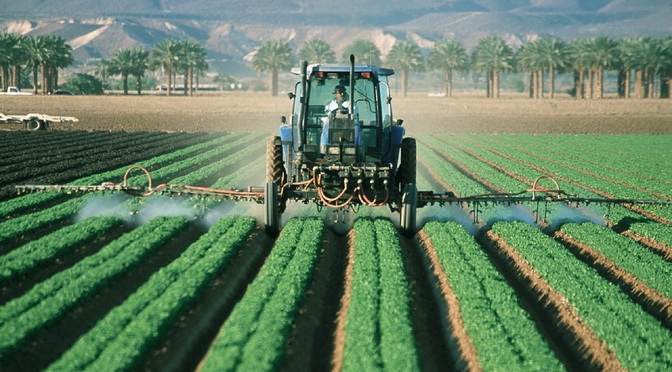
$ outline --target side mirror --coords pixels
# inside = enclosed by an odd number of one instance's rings
[[[392,100],[392,97],[390,96],[389,95],[386,99],[386,104],[390,104]]]
[[[295,94],[293,92],[289,92],[288,94],[287,92],[287,95],[290,100],[295,98]]]
[[[395,123],[398,126],[402,126],[402,124],[404,120],[402,119],[397,119]]]
[[[284,115],[280,117],[280,120],[282,124],[287,124],[287,120],[286,115],[285,117]]]

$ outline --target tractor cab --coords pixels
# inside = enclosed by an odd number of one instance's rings
[[[404,131],[403,127],[393,122],[388,76],[395,74],[392,69],[362,64],[348,65],[315,64],[292,69],[292,73],[304,76],[296,84],[294,93],[288,94],[294,101],[290,122],[281,127],[281,136],[284,146],[283,151],[289,180],[300,181],[301,168],[292,169],[291,164],[301,164],[303,169],[312,169],[315,165],[336,164],[348,165],[363,164],[392,164],[392,172],[396,171],[396,160]]]

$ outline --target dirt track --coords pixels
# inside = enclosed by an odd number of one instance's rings
[[[404,125],[412,136],[413,132],[522,133],[672,133],[672,105],[669,100],[623,100],[614,98],[578,101],[568,98],[533,100],[517,95],[494,100],[478,96],[458,96],[454,98],[430,97],[424,94],[414,94],[407,97],[393,97],[394,117],[404,119]],[[15,115],[35,112],[58,116],[76,116],[80,123],[58,123],[51,126],[56,130],[69,130],[73,129],[123,131],[189,131],[226,132],[244,130],[249,131],[276,132],[281,115],[291,116],[291,103],[286,96],[270,97],[268,92],[241,92],[197,97],[138,95],[120,96],[37,96],[0,98],[0,112]],[[1,129],[20,129],[21,126],[1,124]]]

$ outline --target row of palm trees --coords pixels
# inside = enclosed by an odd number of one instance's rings
[[[572,72],[574,77],[574,93],[577,98],[601,98],[604,94],[604,71],[618,71],[618,92],[620,97],[631,98],[632,73],[634,73],[634,93],[637,98],[669,97],[669,87],[672,76],[672,37],[661,38],[637,37],[615,40],[605,37],[576,40],[568,43],[552,38],[542,38],[526,43],[515,52],[501,37],[490,36],[480,40],[469,56],[460,42],[448,39],[438,41],[430,52],[426,62],[419,47],[408,41],[396,41],[383,63],[400,71],[402,91],[406,96],[409,71],[437,70],[444,73],[446,97],[452,96],[453,74],[457,71],[472,71],[482,73],[486,76],[488,97],[499,97],[501,74],[505,72],[517,71],[529,74],[529,97],[534,98],[543,98],[546,91],[552,99],[555,94],[555,76],[561,72]],[[291,45],[280,40],[271,40],[261,46],[252,66],[258,71],[271,71],[271,84],[273,95],[277,94],[277,71],[290,68],[293,64]],[[350,54],[355,54],[361,62],[382,66],[381,53],[372,41],[364,40],[355,40],[345,48],[341,59],[345,62]],[[329,44],[322,40],[310,40],[303,45],[298,54],[300,58],[307,61],[328,63],[336,61],[336,56]]]
[[[0,79],[3,92],[10,86],[21,87],[21,72],[24,67],[31,69],[33,82],[33,93],[38,94],[38,76],[41,77],[39,86],[42,94],[50,93],[58,87],[58,70],[68,66],[73,62],[72,49],[61,36],[47,35],[24,36],[12,33],[0,33]]]
[[[118,50],[110,60],[103,59],[97,66],[94,73],[104,81],[111,75],[120,75],[122,80],[124,94],[128,94],[129,86],[128,79],[133,76],[136,80],[137,93],[141,95],[142,83],[142,78],[147,70],[155,71],[162,70],[166,80],[166,94],[170,96],[175,87],[178,74],[182,74],[184,78],[184,94],[193,95],[194,87],[194,78],[208,70],[208,65],[206,61],[207,55],[204,48],[199,44],[190,40],[182,40],[164,39],[155,45],[152,51],[147,51],[142,48],[130,48]]]
[[[208,70],[205,48],[191,40],[182,41],[165,39],[155,45],[151,52],[140,48],[119,49],[110,60],[102,59],[94,71],[104,81],[110,76],[118,75],[122,77],[124,94],[128,94],[129,86],[128,81],[130,77],[135,77],[138,94],[141,93],[142,79],[147,70],[162,70],[167,80],[167,95],[171,94],[178,73],[185,75],[185,93],[193,94],[195,76]],[[34,93],[48,94],[58,88],[58,71],[69,66],[73,63],[72,49],[62,37],[53,35],[24,36],[12,33],[0,33],[0,78],[3,91],[9,86],[21,87],[21,72],[24,67],[30,68],[32,72]],[[38,75],[41,79],[38,84]]]
[[[385,64],[400,71],[403,94],[407,93],[409,71],[437,70],[444,72],[446,97],[452,96],[453,74],[457,71],[473,71],[486,75],[487,97],[499,97],[501,74],[512,71],[526,72],[529,76],[529,97],[542,99],[546,91],[552,99],[555,93],[555,75],[560,72],[572,72],[574,77],[574,92],[577,98],[602,98],[604,93],[604,71],[618,71],[618,96],[631,98],[633,74],[634,78],[634,96],[640,98],[669,97],[669,87],[672,76],[672,37],[661,38],[639,37],[614,40],[604,36],[567,42],[551,38],[543,38],[528,42],[514,52],[501,37],[490,36],[480,40],[469,56],[460,42],[449,39],[440,40],[435,44],[426,61],[419,47],[408,41],[396,41],[383,62],[380,50],[369,40],[358,39],[346,46],[340,60],[347,61],[349,54],[355,54],[360,62],[378,65]],[[206,51],[195,41],[165,39],[155,45],[152,51],[136,48],[121,49],[109,60],[102,60],[94,72],[105,81],[109,76],[118,75],[122,77],[124,94],[128,94],[128,80],[133,76],[136,80],[137,91],[141,94],[142,78],[147,70],[164,72],[168,96],[174,90],[178,74],[184,75],[184,93],[193,94],[195,77],[207,72]],[[4,91],[8,85],[20,86],[21,68],[31,68],[34,93],[49,93],[58,87],[58,71],[73,63],[72,49],[61,36],[49,35],[22,36],[10,33],[0,33],[0,77]],[[278,72],[290,69],[295,64],[291,46],[282,40],[269,40],[258,49],[251,66],[258,72],[270,71],[270,85],[273,96],[278,94]],[[328,43],[318,39],[305,42],[298,53],[301,60],[325,63],[336,62],[336,54]]]

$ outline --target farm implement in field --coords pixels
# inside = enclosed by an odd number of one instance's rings
[[[399,212],[402,232],[408,236],[414,235],[416,228],[416,209],[431,205],[468,207],[473,215],[474,223],[478,222],[480,212],[485,208],[497,205],[535,205],[537,216],[543,210],[547,211],[549,204],[561,203],[566,205],[613,204],[647,205],[670,206],[670,202],[654,200],[611,198],[596,198],[582,197],[565,193],[553,178],[546,176],[541,176],[536,179],[532,188],[515,193],[496,193],[465,196],[457,196],[451,192],[417,191],[414,184],[407,184],[405,192],[401,193],[395,189],[377,193],[361,189],[362,182],[358,182],[359,186],[342,189],[337,196],[331,197],[326,194],[318,176],[314,177],[307,182],[285,183],[279,191],[275,182],[268,182],[265,187],[258,186],[245,188],[218,189],[198,186],[174,184],[161,184],[154,186],[149,171],[141,166],[132,166],[126,171],[121,184],[106,182],[99,185],[21,185],[15,187],[19,193],[50,191],[70,193],[107,192],[122,192],[135,197],[148,197],[153,195],[184,196],[199,199],[243,201],[247,201],[265,205],[265,227],[270,234],[278,233],[280,215],[284,210],[288,201],[317,204],[318,208],[329,207],[338,210],[356,209],[362,205],[375,207],[388,206],[392,212]],[[143,171],[147,178],[147,186],[131,186],[126,183],[133,169]],[[543,179],[549,179],[556,188],[541,187],[538,182]],[[320,174],[320,169],[315,169],[316,176]]]
[[[418,191],[416,184],[416,143],[414,138],[407,137],[401,120],[393,120],[388,77],[394,74],[394,70],[363,64],[356,65],[352,55],[349,65],[309,65],[304,61],[292,72],[300,77],[293,92],[288,94],[293,103],[291,120],[282,116],[279,136],[271,136],[267,142],[266,171],[266,185],[259,187],[224,190],[186,185],[162,184],[154,187],[148,170],[138,166],[129,168],[122,183],[78,186],[68,185],[34,185],[18,186],[19,191],[56,190],[70,192],[121,191],[137,196],[160,194],[218,198],[224,200],[244,200],[265,204],[265,229],[271,234],[277,234],[280,228],[280,219],[289,202],[314,203],[318,208],[327,207],[340,211],[356,210],[361,206],[386,207],[400,215],[400,226],[403,233],[410,236],[416,232],[417,208],[435,204],[442,205],[458,204],[470,207],[477,221],[480,210],[488,205],[508,205],[533,203],[537,206],[553,203],[580,204],[670,204],[662,201],[628,199],[586,198],[565,193],[554,180],[547,176],[538,177],[531,188],[517,193],[495,193],[467,196],[457,196],[450,192]],[[127,185],[128,173],[137,168],[146,173],[148,184],[143,187]],[[546,178],[554,183],[552,188],[542,187],[538,182]]]
[[[47,114],[31,113],[24,115],[6,115],[0,112],[0,123],[17,124],[24,124],[28,130],[36,131],[39,130],[44,130],[48,129],[50,124],[57,122],[61,123],[66,122],[78,122],[78,118],[72,117],[52,116]]]

